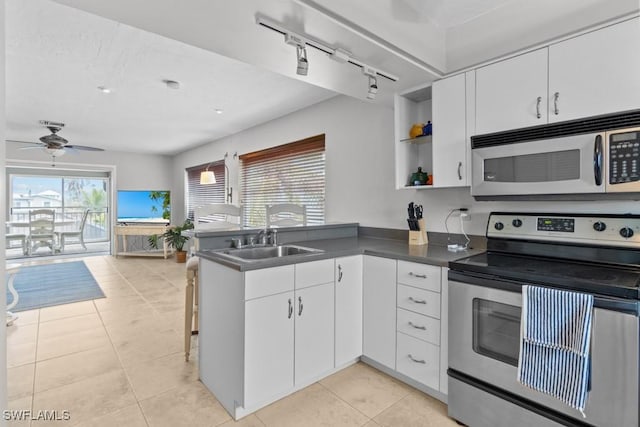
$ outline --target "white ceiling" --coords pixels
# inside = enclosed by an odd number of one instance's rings
[[[50,132],[38,125],[38,120],[62,121],[67,125],[59,134],[74,144],[94,146],[119,151],[171,154],[232,134],[334,96],[333,92],[201,49],[46,0],[9,0],[7,4],[7,65],[7,139],[33,141]],[[178,80],[181,86],[179,90],[168,89],[163,79]],[[112,93],[104,94],[98,90],[98,85],[114,89]],[[224,109],[223,114],[216,114],[215,109]]]
[[[33,140],[47,132],[38,128],[37,119],[57,120],[68,124],[61,134],[75,144],[93,145],[112,150],[172,154],[239,131],[331,97],[337,92],[365,100],[368,83],[358,67],[333,61],[326,54],[308,48],[310,68],[307,77],[295,75],[295,49],[285,44],[282,35],[256,25],[256,15],[266,16],[295,32],[350,51],[361,62],[400,77],[396,83],[379,78],[379,94],[373,102],[391,108],[394,94],[427,84],[445,74],[638,10],[638,0],[447,0],[246,0],[135,0],[7,0],[7,102],[9,139]],[[162,79],[180,80],[182,87],[178,92],[164,87]],[[95,88],[101,85],[113,87],[114,93],[105,96]],[[215,115],[216,107],[226,110],[223,115]]]

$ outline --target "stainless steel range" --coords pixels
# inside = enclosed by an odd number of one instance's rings
[[[449,280],[449,416],[470,426],[553,426],[558,425],[639,426],[639,390],[640,234],[640,215],[592,215],[491,213],[487,229],[487,252],[450,263]],[[522,298],[521,291],[524,283],[593,294],[595,298],[591,342],[590,390],[584,417],[576,410],[551,397],[517,383]]]

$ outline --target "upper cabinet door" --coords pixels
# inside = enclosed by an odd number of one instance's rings
[[[629,20],[549,46],[549,122],[556,122],[640,108],[640,17]]]
[[[437,187],[451,187],[468,185],[466,177],[467,172],[466,149],[467,143],[466,120],[466,82],[465,73],[434,82],[432,89],[433,117],[433,185]]]
[[[548,49],[544,48],[503,61],[480,68],[476,70],[476,134],[482,134],[543,124],[547,123],[547,81]]]

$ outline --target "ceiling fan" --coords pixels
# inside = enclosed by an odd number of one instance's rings
[[[63,123],[41,120],[40,119],[39,124],[47,128],[51,133],[51,134],[40,137],[38,142],[19,141],[13,140],[7,140],[7,142],[14,142],[24,144],[29,144],[29,146],[23,147],[20,149],[44,149],[45,152],[52,156],[52,166],[55,166],[55,158],[63,156],[68,151],[80,150],[89,151],[105,151],[100,148],[78,145],[69,145],[68,140],[56,134],[66,125]]]

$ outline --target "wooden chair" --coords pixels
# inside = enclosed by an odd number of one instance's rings
[[[280,227],[297,226],[306,226],[307,222],[306,205],[288,204],[275,204],[266,206],[266,227],[276,226]]]
[[[29,254],[31,254],[42,246],[48,246],[54,253],[56,236],[54,226],[55,228],[55,211],[52,209],[35,209],[29,211],[29,225],[28,248]]]
[[[64,252],[65,242],[67,238],[78,238],[79,242],[84,250],[87,250],[84,240],[83,234],[86,222],[90,209],[86,209],[83,214],[80,223],[79,228],[75,230],[66,231],[62,231],[56,232],[58,238],[58,242],[60,246],[60,251]]]
[[[199,279],[198,274],[199,262],[199,258],[194,256],[194,257],[189,258],[186,264],[186,277],[187,281],[185,299],[185,319],[184,340],[185,360],[189,361],[190,350],[191,346],[191,336],[198,333],[198,283]]]
[[[242,211],[241,207],[229,204],[218,203],[199,206],[194,209],[194,230],[211,230],[234,229],[240,229],[242,226]]]

